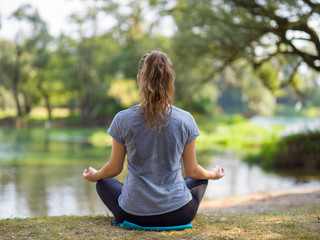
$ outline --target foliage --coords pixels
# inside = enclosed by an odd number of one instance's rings
[[[306,133],[297,134],[284,137],[274,142],[270,142],[263,144],[260,152],[256,155],[247,156],[245,160],[252,163],[257,163],[261,164],[264,168],[285,169],[299,169],[297,168],[306,169],[320,169],[320,148],[319,144],[320,138],[320,132],[308,132]]]
[[[179,29],[179,34],[183,34],[194,41],[185,43],[194,50],[193,54],[208,54],[207,51],[212,52],[217,57],[221,56],[225,60],[232,61],[240,57],[246,56],[256,66],[277,55],[297,56],[302,59],[296,59],[297,63],[301,60],[317,71],[319,71],[319,67],[316,62],[319,58],[320,50],[320,44],[318,34],[312,23],[314,20],[319,19],[320,5],[307,0],[303,1],[293,1],[289,0],[275,1],[258,1],[252,0],[244,2],[240,0],[214,1],[205,0],[198,2],[190,0],[185,1],[180,0],[174,7],[167,9],[168,13],[173,15]],[[309,46],[309,49],[297,46],[299,41],[305,46]]]
[[[293,1],[289,0],[275,1],[240,1],[236,0],[220,1],[205,1],[181,0],[172,6],[163,1],[153,1],[162,6],[164,15],[173,16],[177,28],[173,44],[177,62],[189,70],[181,76],[192,76],[193,69],[202,69],[196,77],[198,84],[214,83],[219,78],[228,81],[221,73],[227,68],[236,68],[235,64],[240,60],[245,61],[252,66],[255,72],[255,81],[260,80],[265,87],[269,89],[274,96],[278,97],[280,89],[292,86],[295,90],[295,98],[300,100],[309,94],[311,88],[307,87],[312,82],[301,76],[301,66],[306,67],[306,64],[318,74],[319,68],[318,62],[320,51],[320,46],[317,28],[313,24],[319,17],[319,4],[308,1]],[[235,86],[244,79],[236,78]],[[253,113],[261,113],[256,109]]]
[[[108,91],[108,95],[113,98],[120,102],[121,107],[126,108],[130,107],[138,103],[140,98],[138,92],[139,91],[137,85],[136,81],[132,79],[126,79],[118,78],[120,79],[116,79],[112,82]]]
[[[56,37],[51,36],[46,23],[32,5],[22,5],[12,13],[10,20],[22,26],[17,32],[14,40],[0,40],[0,105],[4,113],[6,108],[15,106],[18,117],[25,117],[36,107],[46,107],[48,120],[52,119],[52,112],[55,107],[67,107],[72,112],[80,109],[82,122],[97,121],[110,116],[138,101],[135,83],[138,63],[143,55],[151,49],[159,49],[165,51],[173,61],[176,73],[176,105],[195,113],[214,116],[224,113],[239,113],[249,116],[258,114],[265,115],[273,114],[276,102],[290,105],[300,101],[303,106],[317,105],[319,101],[319,79],[317,62],[319,51],[318,31],[313,22],[319,19],[319,4],[305,0],[257,1],[251,0],[245,4],[239,0],[209,1],[178,0],[171,3],[159,0],[129,1],[125,4],[118,1],[91,1],[85,12],[70,14],[69,21],[74,30]],[[159,31],[164,15],[174,20],[174,26],[163,26],[174,30],[172,35],[166,36]],[[113,21],[111,25],[98,28],[102,16],[112,17]]]

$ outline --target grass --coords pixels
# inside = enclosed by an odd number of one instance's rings
[[[198,214],[193,223],[194,228],[181,231],[157,232],[123,229],[119,227],[111,226],[110,222],[113,218],[106,216],[68,216],[25,218],[23,219],[19,218],[0,220],[0,239],[122,239],[194,239],[320,239],[320,224],[317,219],[320,215],[320,204],[316,205],[309,205],[287,212],[280,211],[269,213],[247,214],[210,212]]]
[[[47,111],[45,108],[41,107],[37,107],[33,108],[29,115],[29,116],[26,117],[26,120],[47,120],[48,116],[47,115]],[[52,114],[53,118],[66,118],[70,116],[71,114],[69,109],[65,108],[55,108],[52,110]],[[0,111],[0,119],[2,118],[9,117],[13,117],[17,116],[17,114],[16,109],[11,108],[7,108],[5,111],[1,110]],[[79,111],[77,111],[77,114],[79,114]]]
[[[303,106],[301,109],[297,111],[295,108],[295,104],[280,104],[278,103],[275,110],[275,115],[285,116],[298,117],[303,117],[316,118],[320,117],[320,107],[318,106]]]

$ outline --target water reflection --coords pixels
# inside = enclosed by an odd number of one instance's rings
[[[0,129],[0,218],[62,215],[82,215],[107,213],[106,209],[96,193],[95,185],[84,180],[81,174],[83,169],[89,166],[100,168],[108,160],[110,153],[110,147],[96,148],[85,140],[98,129],[56,129],[50,130],[36,129]],[[240,195],[271,190],[277,190],[295,187],[310,187],[319,186],[320,180],[310,180],[303,182],[297,182],[297,178],[291,177],[281,177],[275,174],[265,173],[258,167],[249,168],[246,164],[239,160],[239,156],[227,152],[219,154],[215,153],[212,161],[207,168],[217,164],[225,167],[227,174],[225,178],[218,181],[210,181],[205,198],[214,198],[232,195]],[[122,173],[117,179],[123,180],[126,173]],[[199,162],[206,162],[204,158]]]
[[[84,180],[81,175],[83,169],[89,165],[98,168],[102,166],[109,157],[110,148],[95,148],[85,140],[97,129],[62,129],[50,131],[42,129],[0,129],[0,218],[38,216],[44,215],[83,214],[100,214],[105,212],[105,208],[97,196],[94,185]]]
[[[76,166],[68,167],[61,167],[53,166],[49,167],[35,166],[5,166],[1,168],[0,213],[0,218],[17,217],[40,216],[47,215],[51,216],[56,215],[74,215],[97,214],[101,214],[105,212],[105,208],[96,194],[94,185],[83,180],[81,174],[83,167]]]
[[[318,175],[311,178],[307,178],[292,176],[280,176],[274,173],[268,173],[264,171],[258,166],[250,166],[240,160],[240,156],[232,152],[222,152],[215,154],[212,160],[212,166],[217,165],[225,167],[226,171],[226,175],[224,178],[217,181],[210,181],[208,187],[205,197],[210,199],[213,198],[217,198],[235,195],[241,195],[277,190],[285,190],[295,188],[309,188],[320,187],[320,174],[318,171]]]

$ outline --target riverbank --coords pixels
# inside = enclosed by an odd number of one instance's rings
[[[220,212],[241,213],[255,213],[270,212],[284,210],[290,210],[308,205],[313,205],[320,204],[320,187],[315,188],[307,188],[293,189],[281,191],[272,191],[260,193],[250,194],[242,196],[231,196],[218,199],[211,200],[205,199],[201,202],[199,209],[201,212],[216,211]]]
[[[320,205],[319,201],[320,193],[320,189],[309,189],[309,191],[305,190],[282,192],[278,192],[259,194],[252,194],[238,199],[230,197],[218,200],[216,200],[214,206],[205,201],[202,204],[202,209],[193,222],[193,229],[189,229],[181,231],[159,232],[128,230],[113,226],[109,223],[114,219],[108,216],[59,216],[55,217],[19,218],[0,220],[0,239],[113,239],[187,239],[320,239]],[[205,209],[205,205],[214,209]]]

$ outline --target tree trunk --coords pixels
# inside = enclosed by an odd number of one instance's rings
[[[0,93],[1,99],[1,108],[3,112],[5,112],[6,106],[5,98],[3,89],[1,88],[0,87],[0,92],[1,92],[3,93]]]
[[[18,98],[19,91],[18,87],[20,78],[20,59],[22,52],[22,51],[19,45],[17,43],[16,48],[16,61],[14,70],[13,81],[13,92],[14,98],[16,105],[18,117],[22,117],[23,113],[22,114],[21,106],[19,100],[19,96]]]
[[[85,93],[85,94],[82,100],[81,105],[81,116],[82,120],[89,120],[91,116],[89,115],[91,115],[90,102],[90,98],[88,93]]]
[[[49,95],[46,93],[44,94],[44,98],[47,110],[48,116],[48,120],[51,121],[52,119],[52,109]]]
[[[44,80],[40,79],[37,85],[37,87],[39,90],[41,94],[44,99],[47,111],[48,116],[48,120],[51,121],[52,119],[52,109],[50,99],[50,97],[47,91],[44,90],[42,86],[43,81]]]
[[[24,99],[24,107],[25,111],[24,112],[25,114],[29,114],[31,111],[31,106],[29,101],[25,94],[23,95]]]

